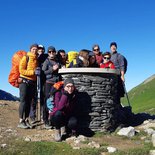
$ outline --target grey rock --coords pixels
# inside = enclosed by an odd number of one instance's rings
[[[1,144],[1,148],[6,148],[7,146],[7,144]]]
[[[133,137],[135,135],[135,131],[134,127],[130,127],[132,126],[129,127],[120,129],[117,133],[119,135],[121,135],[129,137]]]
[[[149,155],[155,155],[155,150],[150,150]]]
[[[109,153],[113,153],[117,151],[118,150],[114,147],[109,147],[111,146],[107,147],[107,149]]]
[[[152,137],[152,143],[155,148],[155,134],[153,134]]]

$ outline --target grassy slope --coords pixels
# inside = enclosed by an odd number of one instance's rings
[[[148,112],[152,110],[152,114],[154,113],[155,115],[155,78],[150,81],[146,83],[143,83],[134,88],[130,91],[129,90],[128,94],[130,101],[133,111],[133,112],[137,113],[138,112]],[[122,103],[126,105],[127,102],[126,98],[123,98]]]

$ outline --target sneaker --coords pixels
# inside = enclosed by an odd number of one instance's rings
[[[71,135],[71,136],[75,136],[76,138],[77,135],[76,130],[72,130]]]
[[[45,124],[44,127],[46,129],[52,129],[52,126],[48,125],[50,124]]]
[[[29,128],[26,124],[25,121],[23,121],[19,123],[17,127],[20,128],[24,129],[28,129]]]
[[[64,126],[62,127],[61,128],[61,136],[63,136],[67,134],[66,131],[66,127]]]
[[[27,120],[25,121],[26,125],[27,127],[28,125],[28,128],[32,129],[33,128],[31,124],[30,125],[29,120]]]
[[[60,129],[56,129],[55,132],[55,133],[54,137],[56,142],[60,142],[61,140],[61,138]]]

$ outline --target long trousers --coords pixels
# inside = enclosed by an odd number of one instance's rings
[[[26,83],[24,82],[19,85],[20,95],[20,99],[19,112],[19,116],[21,119],[25,119],[29,117],[31,103],[33,98],[35,95],[36,87],[35,82],[31,83]]]
[[[66,126],[70,129],[72,130],[76,130],[77,126],[77,119],[74,117],[73,116],[68,118],[66,117],[65,116],[61,111],[57,111],[52,117],[51,115],[51,121],[53,125],[54,125],[56,129],[60,129],[61,127]]]

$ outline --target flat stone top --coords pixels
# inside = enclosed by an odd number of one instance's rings
[[[63,69],[59,69],[59,73],[61,74],[74,73],[72,74],[76,73],[74,74],[79,73],[97,73],[95,74],[100,73],[110,73],[119,75],[120,74],[119,70],[115,69],[105,68],[61,68]]]

